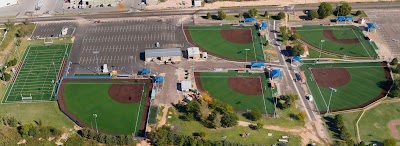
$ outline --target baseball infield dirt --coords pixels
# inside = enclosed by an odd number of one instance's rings
[[[396,119],[398,120],[393,120],[388,123],[387,126],[390,131],[391,136],[396,139],[399,140],[400,140],[400,133],[397,128],[397,126],[400,126],[400,119]]]
[[[150,79],[63,79],[62,83],[61,84],[57,93],[58,103],[61,111],[65,114],[74,122],[78,125],[82,127],[91,127],[89,126],[84,123],[71,112],[68,109],[66,105],[64,100],[63,93],[65,86],[69,81],[80,82],[88,82],[92,83],[99,82],[107,82],[114,83],[118,85],[125,82],[140,82],[145,84],[145,86],[148,86],[148,90],[146,94],[146,98],[144,102],[144,108],[142,111],[142,117],[139,132],[141,134],[136,136],[142,136],[145,132],[147,117],[148,116],[146,116],[149,111],[150,103],[150,97],[152,88],[152,84]],[[140,91],[140,93],[133,93],[136,94],[140,94],[139,96],[140,98],[142,94],[143,84],[134,84],[136,85],[140,85],[140,90],[134,90],[136,91]],[[100,132],[112,135],[120,135],[122,134],[106,132],[99,129]],[[130,88],[122,87],[129,91]],[[124,93],[125,96],[128,93]],[[96,128],[92,127],[90,128],[94,129]],[[118,90],[115,86],[114,88]],[[134,100],[133,97],[132,100]],[[131,123],[134,124],[136,123]]]
[[[222,37],[227,40],[234,43],[245,44],[252,43],[252,33],[250,29],[222,29],[220,32]]]
[[[247,95],[261,95],[262,93],[260,78],[256,77],[229,77],[228,80],[228,84],[230,88],[239,93]]]
[[[315,68],[311,69],[313,75],[316,83],[317,83],[319,87],[324,88],[328,88],[330,87],[335,88],[340,87],[346,85],[351,80],[351,76],[349,72],[344,68]]]
[[[142,92],[144,84],[112,84],[108,92],[109,96],[114,100],[121,103],[131,103],[140,102],[141,100]]]
[[[328,30],[323,30],[323,33],[324,37],[325,37],[330,40],[336,43],[343,44],[353,44],[361,42],[357,39],[359,38],[349,39],[339,39],[334,36],[333,31],[333,30],[326,29]]]

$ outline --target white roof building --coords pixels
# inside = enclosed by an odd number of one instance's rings
[[[13,5],[18,4],[18,0],[0,0],[0,9],[2,7],[9,6]]]
[[[191,48],[187,48],[187,54],[189,59],[200,59],[200,57],[201,53],[199,48],[197,47],[189,47]]]
[[[185,92],[189,92],[189,88],[190,90],[192,88],[192,84],[191,81],[181,81],[181,91]]]

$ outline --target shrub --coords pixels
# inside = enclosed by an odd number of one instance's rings
[[[356,16],[358,16],[362,14],[362,11],[358,10],[357,12],[356,10]]]
[[[218,16],[220,20],[224,20],[226,17],[226,13],[224,11],[220,10],[218,12]]]
[[[286,16],[284,12],[279,12],[278,15],[278,19],[280,20],[285,19],[285,15]]]
[[[393,65],[397,65],[398,63],[398,59],[397,58],[393,58],[393,59],[390,64]]]
[[[312,20],[318,18],[319,16],[318,12],[314,10],[313,10],[309,11],[309,13],[307,15],[310,20]]]
[[[300,36],[298,33],[295,33],[291,36],[291,40],[294,40],[292,41],[297,40],[301,37]]]
[[[238,118],[236,114],[234,113],[225,113],[222,118],[221,121],[221,125],[224,127],[229,127],[236,126],[238,123]]]
[[[5,81],[9,81],[11,79],[11,75],[8,73],[4,72],[3,75],[3,80]]]
[[[207,133],[203,132],[199,132],[199,136],[202,138],[206,137],[207,135]]]
[[[248,14],[250,17],[254,17],[257,16],[258,12],[258,10],[254,8],[252,10],[251,8],[248,12]]]
[[[206,17],[208,18],[206,19],[211,19],[212,17],[211,13],[208,12]]]
[[[331,4],[326,2],[322,2],[319,7],[317,12],[318,12],[319,17],[322,19],[327,17],[333,14],[333,10]]]
[[[305,112],[301,112],[296,115],[299,120],[304,121],[305,120],[307,116]]]

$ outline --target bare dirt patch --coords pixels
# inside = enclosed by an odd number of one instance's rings
[[[108,92],[109,96],[114,100],[121,103],[131,103],[140,102],[142,97],[142,92],[144,84],[112,84]]]
[[[398,120],[393,120],[391,121],[387,124],[388,128],[390,131],[391,136],[396,139],[399,140],[400,140],[400,133],[398,129],[395,127],[400,126],[400,119],[396,119]]]
[[[220,32],[221,36],[225,39],[229,41],[234,43],[245,44],[252,43],[252,33],[250,29],[222,29]]]
[[[359,38],[347,39],[339,39],[334,36],[333,31],[333,30],[326,29],[328,30],[323,30],[323,33],[324,37],[325,37],[330,40],[336,43],[345,44],[353,44],[361,42],[357,39]]]
[[[349,72],[344,68],[319,68],[315,69],[311,69],[313,75],[318,86],[322,88],[327,88],[331,87],[334,88],[343,86],[347,84],[351,80],[351,76]]]
[[[228,84],[230,88],[239,93],[247,95],[261,95],[262,93],[260,78],[256,77],[229,77],[228,80]]]

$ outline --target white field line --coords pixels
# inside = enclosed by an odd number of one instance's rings
[[[351,29],[353,33],[359,41],[365,51],[366,51],[369,56],[370,58],[371,56],[363,44],[359,37],[354,31],[355,30]]]
[[[260,84],[261,87],[260,87],[262,91],[262,97],[263,95],[262,99],[263,97],[264,107],[266,115],[268,115],[266,104],[264,92],[263,88],[262,79],[263,78],[259,78]]]
[[[141,111],[140,108],[142,104],[143,98],[143,94],[147,94],[143,92],[145,91],[144,90],[145,86],[143,86],[142,90],[142,94],[140,103],[137,112],[138,110],[137,114],[135,126],[134,132],[136,133],[137,126],[140,112]]]

